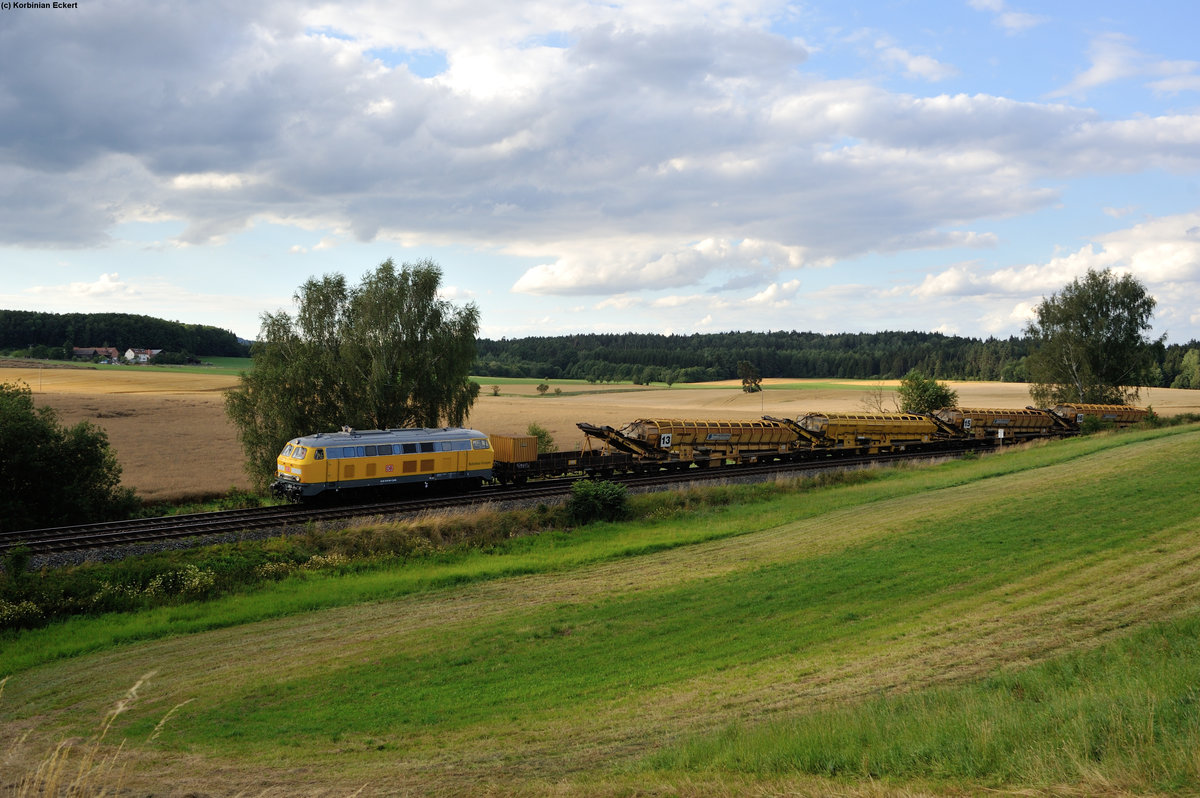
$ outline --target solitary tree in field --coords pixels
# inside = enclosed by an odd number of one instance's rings
[[[761,378],[758,370],[753,364],[748,361],[739,361],[737,365],[738,375],[742,382],[743,391],[749,393],[757,392],[762,390],[761,383]]]
[[[949,386],[925,375],[914,369],[908,372],[902,380],[897,392],[901,411],[909,413],[929,413],[942,408],[956,406],[958,399],[957,392],[949,388]]]
[[[1155,349],[1166,337],[1151,340],[1147,335],[1156,302],[1141,283],[1130,275],[1117,277],[1109,270],[1099,272],[1090,269],[1084,277],[1076,279],[1035,308],[1036,318],[1027,325],[1026,332],[1034,343],[1027,361],[1031,384],[1031,398],[1040,406],[1069,402],[1121,404],[1138,399],[1139,387],[1149,384],[1155,367]]]
[[[478,327],[478,310],[472,303],[461,309],[438,297],[442,270],[430,260],[396,267],[390,258],[365,275],[359,286],[349,287],[341,274],[306,281],[294,296],[297,307],[294,317],[286,312],[264,313],[259,338],[252,351],[254,367],[226,397],[226,411],[237,427],[248,459],[247,471],[261,488],[270,480],[276,456],[286,441],[302,434],[335,430],[345,425],[361,429],[462,425],[480,390],[469,378]]]

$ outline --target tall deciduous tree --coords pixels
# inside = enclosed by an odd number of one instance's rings
[[[1182,359],[1181,370],[1179,374],[1171,384],[1171,388],[1200,389],[1200,350],[1194,349],[1189,349]]]
[[[226,411],[238,428],[247,457],[247,471],[260,487],[270,480],[277,454],[286,441],[296,436],[348,426],[363,429],[457,425],[464,423],[480,387],[469,379],[479,321],[478,310],[472,303],[460,309],[438,297],[442,270],[431,260],[397,267],[390,258],[351,288],[340,274],[306,281],[294,296],[297,307],[294,317],[285,312],[263,314],[259,340],[253,349],[254,367],[226,397]]]
[[[120,485],[121,468],[103,430],[87,422],[68,427],[61,426],[52,408],[35,408],[30,388],[22,384],[6,383],[0,385],[0,532],[124,518],[140,505],[133,491]]]
[[[1030,394],[1036,404],[1043,406],[1064,402],[1123,404],[1137,399],[1140,386],[1150,384],[1156,367],[1155,350],[1166,336],[1153,340],[1146,336],[1156,302],[1139,281],[1130,275],[1116,276],[1109,270],[1090,270],[1082,277],[1074,280],[1059,292],[1042,301],[1035,310],[1036,318],[1027,325],[1026,332],[1034,344],[1027,363],[1031,384]]]
[[[901,411],[911,413],[929,413],[942,408],[956,406],[958,398],[958,394],[947,385],[911,369],[902,380],[897,392]]]

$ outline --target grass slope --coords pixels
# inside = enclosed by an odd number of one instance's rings
[[[1194,640],[1200,601],[1200,433],[1193,428],[1090,438],[989,458],[891,474],[869,483],[688,516],[665,507],[660,521],[634,526],[602,526],[518,543],[504,556],[473,554],[398,570],[282,584],[262,594],[132,616],[84,620],[20,637],[0,651],[0,666],[12,673],[0,710],[6,728],[42,727],[78,735],[119,688],[158,671],[118,729],[135,741],[148,739],[163,716],[184,701],[155,739],[131,752],[148,784],[163,768],[196,773],[236,791],[267,786],[463,792],[627,793],[653,782],[666,794],[831,789],[821,778],[836,777],[839,791],[875,795],[878,778],[903,790],[1052,789],[1119,792],[1198,791],[1195,675],[1200,673]]]

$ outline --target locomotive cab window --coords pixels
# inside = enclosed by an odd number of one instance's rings
[[[320,461],[324,459],[324,454],[325,450],[319,448],[314,450],[314,460]]]

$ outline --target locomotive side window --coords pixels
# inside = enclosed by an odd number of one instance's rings
[[[329,459],[341,459],[341,447],[326,447],[326,457]]]
[[[403,446],[403,454],[413,454],[417,453],[417,444],[413,443],[404,443]]]
[[[420,450],[422,453],[426,453],[435,451],[434,444],[433,442],[422,442],[420,445]]]
[[[366,451],[366,456],[371,457],[376,456],[377,452],[377,446],[373,445],[368,445],[365,447]]]

